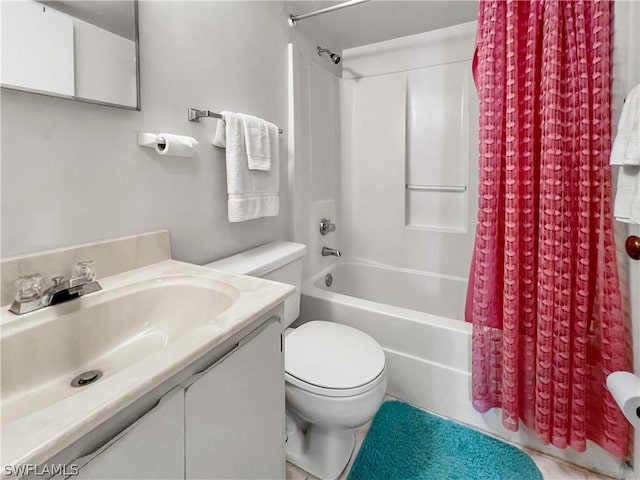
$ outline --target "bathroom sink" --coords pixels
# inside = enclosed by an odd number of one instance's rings
[[[74,377],[86,371],[99,370],[102,374],[100,381],[165,348],[198,327],[211,323],[237,300],[240,292],[236,287],[220,281],[186,276],[172,276],[144,281],[88,296],[77,302],[71,302],[37,312],[21,329],[18,325],[1,338],[2,365],[2,419],[4,424],[79,392],[70,384]],[[94,376],[89,376],[82,389],[90,384]]]
[[[171,388],[207,366],[215,356],[215,351],[233,337],[248,329],[258,320],[281,310],[275,310],[295,290],[292,286],[170,260],[99,279],[102,290],[53,306],[22,315],[11,314],[8,305],[2,308],[0,319],[1,388],[0,397],[2,439],[2,464],[7,465],[38,464],[50,459],[138,401],[145,402],[154,391]],[[82,386],[71,386],[80,377]]]

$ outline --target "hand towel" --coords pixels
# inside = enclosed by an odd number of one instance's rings
[[[271,153],[269,129],[271,124],[263,120],[256,117],[244,114],[240,114],[243,124],[248,166],[249,170],[254,170],[269,171],[271,167]]]
[[[614,215],[617,220],[627,223],[635,223],[640,225],[640,166],[625,165],[621,167],[618,173],[618,178],[614,208]]]
[[[279,212],[279,136],[277,127],[269,124],[269,136],[271,160],[271,166],[270,171],[250,170],[248,164],[243,121],[239,115],[223,111],[224,121],[219,123],[213,145],[226,148],[226,159],[228,202],[228,218],[230,222],[239,222],[266,216],[277,216]],[[218,130],[224,122],[224,133]]]
[[[625,101],[618,126],[618,131],[611,151],[611,165],[619,165],[618,178],[614,207],[614,215],[616,219],[623,222],[640,224],[640,84],[632,89]]]
[[[640,166],[640,84],[631,90],[625,101],[618,126],[617,134],[612,148],[611,157],[611,165],[635,165]]]
[[[217,123],[216,129],[212,143],[215,147],[226,148],[226,123],[225,119],[227,115],[234,115],[232,112],[222,111],[221,114],[223,118],[218,120]]]

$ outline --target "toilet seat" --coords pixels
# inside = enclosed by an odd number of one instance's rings
[[[285,378],[286,382],[296,386],[308,392],[327,397],[350,397],[365,393],[373,389],[381,383],[385,378],[385,369],[372,382],[361,386],[349,389],[331,389],[317,386],[303,381],[285,372]]]
[[[350,396],[369,391],[384,379],[385,360],[384,351],[372,337],[356,329],[340,324],[324,321],[313,321],[301,325],[285,337],[285,375],[288,382],[310,392],[333,397]]]

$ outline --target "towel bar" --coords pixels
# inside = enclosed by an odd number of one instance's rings
[[[193,108],[188,108],[188,120],[198,122],[200,118],[214,118],[218,119],[223,120],[223,116],[221,114],[207,110],[201,110]],[[284,130],[278,129],[279,133],[282,134]]]

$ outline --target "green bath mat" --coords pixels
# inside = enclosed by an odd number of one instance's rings
[[[464,426],[428,413],[398,401],[390,401],[383,404],[376,415],[348,476],[349,480],[542,480],[542,475],[528,455],[511,445]]]

